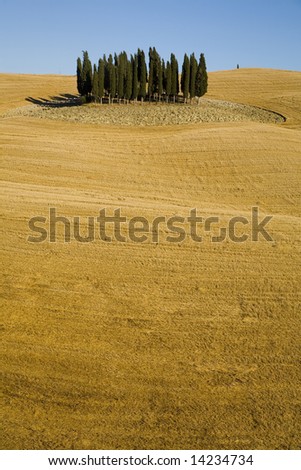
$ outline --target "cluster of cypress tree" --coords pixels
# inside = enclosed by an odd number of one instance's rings
[[[77,86],[79,94],[102,103],[104,97],[109,103],[115,100],[138,100],[143,101],[147,99],[151,101],[178,101],[181,95],[186,103],[189,98],[201,97],[207,92],[208,80],[205,57],[202,53],[198,62],[192,53],[189,58],[185,53],[182,69],[181,79],[179,82],[179,70],[178,61],[172,52],[169,61],[165,62],[154,48],[149,48],[149,64],[147,68],[144,50],[139,49],[135,54],[128,57],[127,53],[123,51],[118,56],[115,52],[114,59],[111,53],[107,59],[105,55],[93,67],[87,51],[83,51],[83,59],[77,58]]]

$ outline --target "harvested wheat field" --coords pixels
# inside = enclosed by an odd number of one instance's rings
[[[208,106],[217,117],[203,122],[190,122],[184,105],[171,105],[165,111],[164,126],[156,116],[143,124],[131,115],[139,106],[113,105],[113,116],[108,122],[98,121],[94,113],[112,113],[108,105],[74,107],[76,113],[86,113],[82,120],[72,119],[72,107],[50,107],[31,104],[28,99],[48,102],[77,93],[75,77],[53,76],[0,75],[1,189],[1,261],[2,361],[4,397],[4,428],[0,439],[4,449],[297,449],[301,447],[301,340],[300,336],[301,268],[300,178],[301,144],[301,73],[275,70],[242,69],[209,74]],[[219,216],[223,227],[232,216],[250,217],[252,207],[259,207],[260,220],[269,215],[273,216],[267,227],[272,239],[235,243],[228,238],[215,244],[204,231],[202,242],[194,242],[187,226],[186,240],[175,244],[166,239],[166,227],[159,226],[157,243],[149,237],[142,243],[116,241],[109,224],[106,239],[83,244],[73,238],[64,243],[60,226],[57,242],[30,243],[28,222],[32,216],[48,216],[51,206],[62,217],[80,216],[87,230],[87,216],[96,217],[103,207],[109,216],[118,207],[126,217],[143,216],[151,221],[158,216],[188,216],[190,209],[197,208],[199,216]],[[145,103],[151,115],[162,112],[162,107]],[[218,106],[230,113],[223,121]],[[181,116],[168,122],[168,112]],[[118,106],[125,122],[118,122]],[[94,123],[84,117],[93,114]],[[195,106],[191,113],[202,112]]]

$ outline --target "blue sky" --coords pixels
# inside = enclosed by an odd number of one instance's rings
[[[263,67],[296,70],[301,70],[300,46],[301,42],[301,0],[118,0],[0,0],[0,72],[74,74],[76,59],[84,48],[88,50],[92,61],[96,61],[104,53],[125,51],[132,54],[139,47],[147,51],[150,46],[155,46],[162,57],[167,58],[173,51],[181,62],[185,52],[205,53],[209,71],[235,68],[237,63],[242,67]]]

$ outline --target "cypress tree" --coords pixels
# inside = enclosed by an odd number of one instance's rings
[[[156,98],[161,96],[163,92],[163,85],[162,64],[161,59],[155,47],[152,49],[150,49],[150,61],[149,84],[149,92],[151,96],[155,96]]]
[[[92,90],[92,94],[95,101],[98,99],[98,73],[96,65],[94,63],[93,73]]]
[[[103,56],[104,70],[104,94],[109,94],[110,79],[109,76],[109,67],[108,62],[106,58],[106,57],[105,53]]]
[[[114,64],[115,78],[115,87],[116,93],[115,95],[118,99],[118,66],[115,66]]]
[[[104,87],[105,69],[105,65],[104,60],[100,59],[99,58],[98,67],[98,96],[102,104],[102,100],[104,93]]]
[[[184,60],[182,66],[181,81],[180,80],[181,89],[182,94],[184,90],[185,73],[185,68],[184,66],[186,54],[184,56]]]
[[[200,60],[200,66],[202,73],[202,82],[201,89],[202,93],[201,96],[202,96],[207,93],[208,85],[208,77],[206,63],[204,53],[201,53]]]
[[[127,69],[127,56],[125,52],[123,52],[119,54],[118,59],[118,86],[117,90],[118,98],[124,98],[125,94],[125,81]]]
[[[116,74],[115,70],[117,68],[114,66],[113,59],[112,55],[110,53],[108,60],[108,85],[109,101],[110,103],[111,99],[114,99],[116,95]]]
[[[163,93],[166,93],[166,65],[164,59],[162,59],[162,77],[163,89]]]
[[[187,100],[189,93],[190,73],[190,62],[188,57],[185,53],[182,69],[181,82],[181,90],[183,94],[184,98],[184,102],[187,102]]]
[[[163,73],[164,61],[163,64],[160,57],[158,54],[157,69],[158,85],[158,89],[159,101],[161,97],[161,96],[163,92]]]
[[[88,51],[84,51],[83,54],[82,78],[83,80],[83,95],[87,96],[91,93],[92,89],[92,65],[88,55]]]
[[[112,65],[111,72],[111,98],[113,99],[115,98],[117,93],[116,82],[116,68],[113,63]]]
[[[147,70],[144,51],[140,51],[140,49],[138,49],[138,75],[139,87],[139,91],[138,96],[139,94],[139,98],[142,102],[145,98],[146,94]]]
[[[153,52],[152,48],[149,48],[149,69],[148,86],[148,90],[149,102],[151,99],[151,97],[153,93],[153,89],[154,73],[154,63]]]
[[[123,52],[124,69],[123,80],[124,98],[126,97],[127,78],[127,74],[128,60],[126,52]]]
[[[132,66],[132,62],[131,60],[127,60],[126,66],[125,85],[125,97],[127,101],[131,99],[132,93],[133,83]]]
[[[114,53],[114,63],[115,67],[118,67],[118,57],[116,53]]]
[[[131,56],[132,74],[132,95],[131,97],[133,100],[137,100],[138,92],[138,57],[136,53],[134,56],[135,57]]]
[[[195,54],[191,54],[190,59],[190,82],[189,87],[190,99],[194,98],[196,95],[195,89],[196,83],[196,78],[197,70],[198,66],[197,61],[194,55]]]
[[[172,52],[170,60],[171,66],[171,96],[172,94],[174,98],[174,102],[175,102],[175,98],[178,94],[179,90],[178,69],[178,63],[174,54]]]
[[[162,94],[163,88],[162,66],[160,56],[154,47],[152,50],[151,58],[152,62],[152,85],[151,94],[156,97],[156,98]]]
[[[178,62],[176,59],[176,84],[177,94],[179,94],[179,71]]]
[[[82,95],[83,95],[83,90],[82,73],[82,63],[80,57],[78,57],[77,62],[77,71],[76,69],[77,76],[77,89],[79,94]]]
[[[202,96],[207,92],[208,82],[208,77],[206,68],[206,64],[204,54],[201,54],[197,70],[195,86],[195,93],[198,98]]]
[[[123,63],[122,54],[121,52],[118,56],[117,63],[117,95],[118,99],[122,98],[123,97],[124,87],[124,82],[123,78],[124,74],[124,70]]]
[[[169,61],[167,61],[166,68],[166,83],[165,87],[167,98],[168,101],[170,94],[171,96],[171,81],[172,77],[171,72],[171,65]]]
[[[196,95],[199,99],[202,95],[202,71],[200,65],[198,65],[196,76],[195,85],[195,97]]]
[[[117,97],[118,98],[119,80],[119,58],[116,52],[114,54],[114,58],[115,76],[115,82]]]

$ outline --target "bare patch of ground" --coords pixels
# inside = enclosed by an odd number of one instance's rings
[[[105,124],[123,126],[154,126],[188,124],[207,122],[244,122],[248,121],[266,123],[280,123],[286,121],[283,117],[271,111],[252,106],[225,101],[202,98],[199,105],[193,104],[133,103],[128,105],[122,104],[100,105],[94,104],[78,106],[74,106],[74,101],[62,105],[62,101],[54,102],[45,101],[45,103],[35,104],[18,108],[8,112],[5,117],[25,116],[37,118],[96,124]]]

